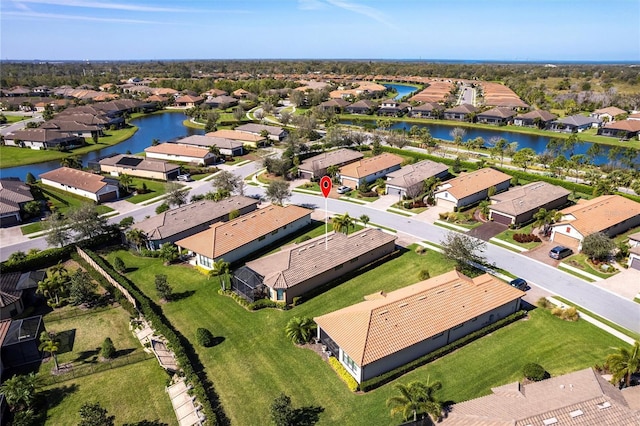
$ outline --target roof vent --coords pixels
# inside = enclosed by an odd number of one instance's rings
[[[424,300],[428,297],[425,295],[421,296],[416,300]]]
[[[403,303],[398,306],[399,307],[404,307],[408,306],[408,303]]]
[[[379,315],[383,315],[388,313],[388,310],[384,310],[380,312],[379,311]]]
[[[579,410],[572,411],[569,413],[572,418],[574,418],[580,416],[584,414],[582,410],[578,409]]]
[[[546,426],[548,426],[554,424],[558,422],[557,418],[553,417],[548,419],[543,420],[543,424]]]
[[[611,403],[607,401],[606,401],[601,404],[597,404],[598,409],[606,409],[611,407]]]
[[[436,293],[437,294],[441,294],[445,292],[445,290],[441,290]]]

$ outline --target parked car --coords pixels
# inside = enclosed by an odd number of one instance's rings
[[[569,256],[573,254],[573,250],[567,247],[561,246],[557,246],[553,248],[549,251],[549,256],[554,259],[559,260]]]
[[[528,284],[525,279],[519,278],[517,278],[509,282],[510,285],[520,290],[526,290],[527,286],[528,288]]]
[[[337,190],[338,194],[345,194],[353,190],[350,187],[346,186],[340,186]]]
[[[188,182],[192,180],[190,174],[182,174],[180,175],[179,175],[175,178],[179,181],[183,181]]]

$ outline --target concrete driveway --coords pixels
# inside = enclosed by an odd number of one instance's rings
[[[543,241],[539,246],[531,250],[521,253],[525,256],[534,259],[551,266],[557,267],[561,260],[556,260],[549,257],[549,251],[558,244],[551,241]]]
[[[595,282],[593,284],[617,294],[627,299],[632,300],[640,294],[640,270],[630,269],[621,272],[611,277],[601,281]]]

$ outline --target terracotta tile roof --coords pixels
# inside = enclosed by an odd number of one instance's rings
[[[511,108],[503,107],[497,107],[477,114],[478,117],[488,117],[509,118],[515,116],[516,114]]]
[[[229,139],[212,136],[193,135],[179,139],[168,143],[172,143],[192,147],[206,147],[207,149],[212,146],[216,146],[222,149],[235,149],[243,146],[243,143],[232,139]]]
[[[544,121],[549,121],[556,120],[557,116],[547,111],[543,110],[534,110],[527,113],[519,115],[518,114],[516,118],[528,119],[532,120],[538,118]]]
[[[570,191],[558,186],[552,185],[546,182],[533,182],[526,185],[510,188],[508,191],[492,196],[491,200],[497,203],[491,205],[490,209],[498,212],[502,212],[514,216],[539,208],[548,203],[569,195]]]
[[[630,132],[636,132],[640,131],[640,120],[635,120],[627,120],[617,121],[610,123],[604,124],[603,128],[609,129],[622,130]]]
[[[364,229],[348,235],[333,232],[328,235],[326,247],[324,235],[305,242],[284,248],[280,251],[253,261],[246,263],[247,267],[264,277],[263,283],[269,287],[286,289],[302,283],[315,276],[323,273],[380,247],[395,241],[397,237],[376,229]],[[377,260],[373,257],[371,261]]]
[[[585,236],[598,232],[604,231],[615,225],[636,217],[640,215],[640,203],[639,203],[618,195],[605,195],[589,200],[581,200],[578,204],[562,210],[563,217],[562,221],[552,226],[561,226],[569,224]]]
[[[31,194],[29,186],[19,180],[9,179],[5,178],[0,180],[0,213],[6,213],[18,211],[20,210],[19,204],[34,200],[33,195]]]
[[[219,222],[212,225],[209,229],[176,242],[179,246],[212,259],[219,258],[236,249],[293,222],[311,214],[311,210],[293,205],[289,205],[284,207],[273,205],[241,216],[229,222]]]
[[[301,162],[298,170],[316,171],[324,169],[333,165],[339,165],[358,160],[363,158],[363,154],[357,151],[349,149],[342,148],[336,150],[328,151],[312,157],[308,158]]]
[[[449,414],[443,421],[443,425],[490,425],[506,424],[518,426],[551,424],[565,425],[640,425],[640,414],[630,408],[620,390],[619,390],[590,368],[525,385],[514,383],[494,388],[490,395],[453,405]]]
[[[640,232],[638,232],[633,234],[632,234],[627,237],[631,240],[640,241]]]
[[[183,156],[203,159],[209,154],[209,150],[204,148],[200,148],[182,145],[171,143],[163,143],[158,145],[145,148],[145,152],[162,154]]]
[[[233,196],[216,202],[208,200],[200,201],[166,211],[162,213],[149,218],[133,225],[133,227],[141,230],[152,240],[169,238],[174,235],[178,234],[201,224],[223,219],[233,210],[240,210],[253,204],[257,205],[258,201],[249,197],[237,196]]]
[[[62,167],[39,175],[41,179],[45,179],[72,187],[84,190],[89,192],[96,193],[101,189],[110,183],[106,178],[98,174],[91,173],[76,169],[66,167]]]
[[[621,114],[625,114],[628,112],[620,108],[614,106],[610,106],[610,107],[603,108],[595,110],[592,114],[596,115],[607,114],[613,117],[615,117]]]
[[[490,168],[484,168],[474,172],[462,174],[455,178],[448,181],[441,186],[437,192],[447,191],[457,199],[459,200],[466,197],[487,189],[491,187],[510,180],[511,176]]]
[[[477,111],[477,108],[472,105],[468,104],[462,104],[455,107],[451,108],[445,110],[445,113],[462,113],[467,114],[472,113]]]
[[[427,102],[425,103],[420,105],[412,108],[412,111],[419,111],[417,112],[423,111],[432,112],[430,111],[444,110],[444,106],[436,102]]]
[[[257,143],[264,140],[265,138],[260,136],[244,132],[240,132],[235,130],[221,129],[216,131],[207,133],[205,136],[210,137],[226,138],[227,139],[244,141]]]
[[[407,188],[419,182],[421,182],[431,177],[443,174],[448,172],[448,166],[444,164],[429,160],[424,160],[417,163],[407,165],[398,170],[388,174],[387,177],[387,184],[403,188]]]
[[[381,359],[472,319],[482,314],[522,297],[525,293],[487,274],[471,279],[456,271],[450,272],[386,294],[379,293],[365,301],[313,319],[360,367]]]
[[[6,336],[11,324],[11,319],[6,319],[1,321],[0,322],[0,347],[3,344]]]
[[[128,168],[138,170],[160,172],[170,172],[179,169],[179,165],[170,163],[166,161],[162,160],[131,155],[122,154],[118,154],[111,157],[105,158],[99,161],[99,165],[103,165]]]
[[[176,99],[175,102],[178,103],[193,103],[200,102],[204,100],[205,99],[199,96],[198,96],[184,95],[186,96],[181,96]]]
[[[445,101],[448,97],[450,95],[450,91],[453,85],[453,83],[449,81],[440,81],[432,80],[428,82],[429,86],[417,94],[410,98],[411,101],[424,102],[438,102]]]
[[[16,302],[22,295],[22,290],[18,290],[17,287],[19,281],[23,273],[17,272],[11,273],[3,273],[0,277],[0,307],[4,308]]]
[[[361,160],[341,167],[339,171],[340,175],[351,177],[362,178],[394,166],[401,165],[404,160],[399,156],[388,153],[384,153],[379,155]]]

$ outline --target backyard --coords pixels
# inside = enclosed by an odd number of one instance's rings
[[[432,250],[421,256],[408,249],[397,257],[327,290],[288,311],[267,309],[254,312],[247,311],[232,299],[218,294],[219,285],[216,278],[209,279],[186,265],[164,266],[159,259],[139,257],[125,251],[111,252],[107,257],[112,262],[115,256],[121,256],[130,271],[127,276],[158,304],[158,298],[153,284],[155,274],[166,274],[174,292],[187,296],[161,306],[170,321],[193,343],[197,327],[206,327],[222,342],[211,348],[196,347],[198,354],[232,424],[256,424],[268,414],[270,402],[281,392],[289,394],[296,406],[307,405],[321,406],[325,410],[320,416],[321,424],[397,424],[399,420],[390,418],[384,401],[395,392],[391,383],[365,394],[353,394],[325,362],[310,350],[294,346],[286,337],[283,330],[288,320],[294,316],[317,316],[362,301],[363,296],[381,290],[390,291],[419,281],[419,273],[426,268],[432,277],[452,269],[452,264]],[[612,346],[620,346],[622,342],[585,322],[570,323],[557,319],[544,310],[533,310],[528,320],[519,321],[430,364],[417,369],[397,380],[403,383],[413,380],[441,380],[444,386],[439,396],[444,400],[460,401],[490,393],[490,388],[520,379],[522,366],[529,361],[540,363],[554,376],[601,363]]]

